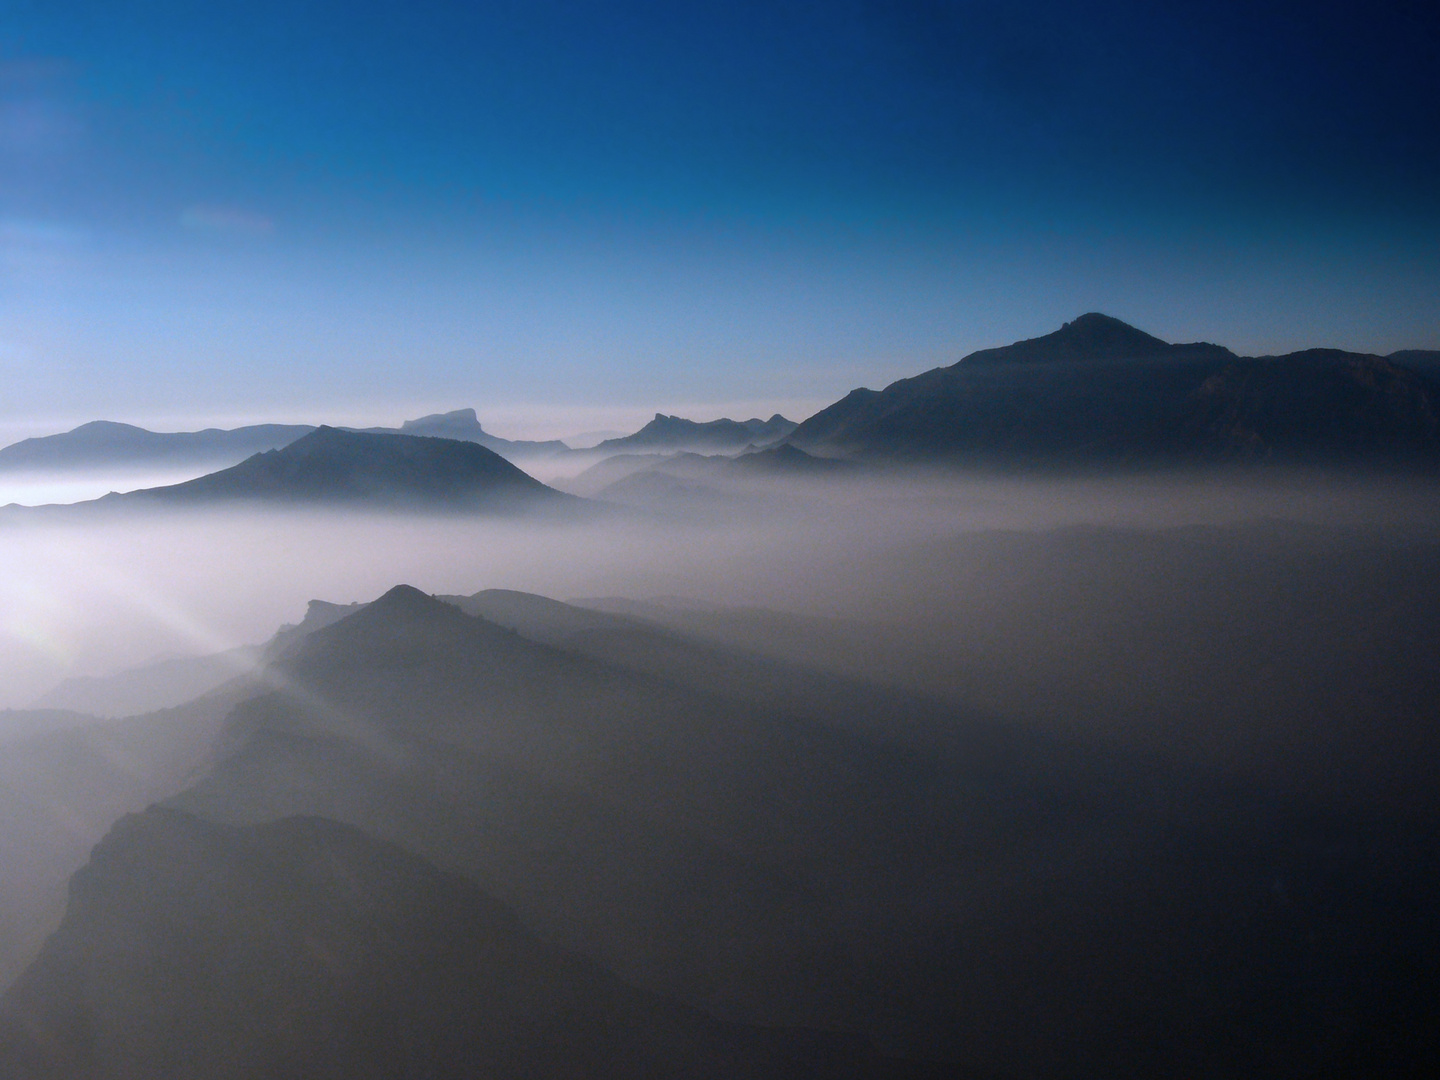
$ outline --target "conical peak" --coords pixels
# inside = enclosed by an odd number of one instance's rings
[[[1057,338],[1066,338],[1082,349],[1108,352],[1147,351],[1167,347],[1167,343],[1116,318],[1096,312],[1084,314],[1065,324],[1053,336]]]
[[[400,584],[395,586],[369,605],[366,610],[383,615],[400,615],[404,616],[427,615],[446,612],[450,609],[445,603],[408,584]]]

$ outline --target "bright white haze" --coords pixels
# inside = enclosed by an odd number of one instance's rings
[[[711,602],[889,622],[923,620],[956,599],[955,589],[937,588],[936,573],[958,581],[967,570],[934,554],[947,537],[990,529],[1044,529],[1086,523],[1149,528],[1273,517],[1354,525],[1388,522],[1427,530],[1428,504],[1383,485],[1294,485],[1276,478],[1239,491],[1233,482],[886,481],[775,488],[735,503],[719,503],[662,518],[637,516],[584,525],[331,513],[195,513],[34,523],[27,514],[0,522],[0,707],[23,707],[66,676],[107,673],[166,656],[210,653],[267,639],[282,623],[299,621],[311,597],[340,602],[371,599],[401,581],[435,593],[469,594],[485,588],[512,588],[560,598],[685,596]]]

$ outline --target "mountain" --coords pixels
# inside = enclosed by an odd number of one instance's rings
[[[322,426],[286,447],[256,455],[230,468],[179,484],[106,497],[101,503],[132,505],[150,504],[185,505],[240,501],[288,504],[358,504],[380,506],[417,506],[461,510],[517,510],[579,502],[538,482],[492,451],[474,443],[427,437],[358,433]]]
[[[482,429],[474,409],[468,408],[440,414],[433,414],[403,422],[399,434],[426,436],[475,442],[507,458],[515,456],[540,456],[566,452],[570,449],[564,442],[557,440],[539,441],[511,440],[492,435]],[[392,429],[368,429],[378,433],[387,433]]]
[[[804,866],[831,862],[810,840],[822,828],[821,805],[844,814],[856,771],[884,758],[797,721],[528,640],[408,588],[397,588],[353,615],[296,643],[271,669],[280,689],[235,710],[219,755],[202,781],[176,798],[174,805],[219,820],[246,822],[305,812],[347,821],[459,869],[506,902],[545,938],[594,956],[628,981],[772,1024],[813,1023],[834,1010],[821,1002],[852,993],[840,974],[854,965],[825,933],[823,891],[796,878]],[[889,847],[856,807],[854,841],[878,851]]]
[[[28,964],[63,912],[66,881],[117,818],[174,794],[191,779],[192,770],[208,760],[224,721],[239,701],[263,689],[258,681],[241,679],[177,708],[110,722],[54,712],[0,713],[0,918],[0,987],[6,986]]]
[[[1414,371],[1440,386],[1440,350],[1403,350],[1389,354],[1388,359],[1397,364]]]
[[[27,715],[38,716],[37,710],[69,710],[91,719],[133,716],[178,707],[242,675],[255,673],[299,639],[358,610],[359,604],[340,605],[312,599],[300,624],[281,626],[271,640],[261,647],[246,646],[214,654],[170,658],[123,670],[107,676],[75,676],[64,680],[31,703]],[[0,713],[0,739],[5,733],[4,713]]]
[[[654,419],[637,432],[627,436],[606,440],[587,453],[611,453],[655,451],[734,452],[750,446],[773,443],[791,433],[797,425],[777,413],[766,421],[755,418],[744,421],[721,419],[709,422],[698,422],[657,413]]]
[[[784,444],[741,454],[727,463],[727,470],[733,475],[760,475],[806,477],[832,476],[848,474],[853,468],[852,463],[829,458],[816,457],[801,450],[792,444]]]
[[[217,469],[236,464],[255,454],[280,449],[316,430],[315,425],[262,424],[230,429],[207,429],[191,432],[155,432],[129,424],[95,420],[64,433],[27,439],[0,449],[0,470],[46,471],[159,468]],[[435,437],[477,443],[507,458],[544,456],[568,451],[568,447],[558,440],[540,441],[508,440],[483,431],[474,409],[463,409],[404,421],[399,429],[382,427],[359,429],[365,434],[398,434]]]
[[[1029,732],[954,709],[928,714],[903,695],[872,695],[870,721],[845,722],[845,691],[805,712],[785,706],[784,672],[770,675],[777,690],[744,693],[746,659],[692,647],[655,629],[510,593],[458,600],[485,619],[404,586],[296,642],[271,667],[271,690],[236,705],[200,778],[166,804],[214,822],[249,826],[307,814],[346,823],[460,874],[510,907],[541,942],[585,954],[629,984],[676,998],[730,1022],[862,1032],[888,1052],[953,1059],[1034,1076],[1297,1075],[1379,1044],[1402,1063],[1414,1048],[1396,1035],[1411,1010],[1430,1009],[1440,969],[1440,935],[1428,913],[1440,899],[1440,840],[1429,823],[1290,804],[1196,769]],[[946,725],[943,738],[907,741],[884,734],[916,725]]]
[[[681,1077],[826,1078],[940,1075],[878,1058],[860,1039],[724,1024],[674,1002],[629,988],[593,963],[541,943],[509,911],[466,880],[355,829],[312,816],[241,828],[220,826],[173,810],[155,808],[121,819],[72,880],[66,920],[0,1007],[0,1065],[10,1080],[71,1080],[227,1078],[411,1078]]]
[[[28,439],[0,449],[0,470],[33,470],[37,471],[129,467],[216,467],[232,464],[257,453],[282,448],[315,429],[311,425],[266,424],[230,429],[208,429],[194,432],[160,433],[127,424],[96,420],[64,433]]]
[[[236,676],[254,671],[260,659],[259,649],[243,647],[216,654],[170,658],[104,676],[75,676],[67,678],[30,704],[30,709],[61,709],[103,718],[115,718],[142,714],[179,705],[211,690]]]
[[[1433,384],[1390,358],[1332,350],[1313,350],[1274,357],[1241,357],[1210,343],[1170,344],[1107,316],[1085,314],[1050,335],[972,354],[953,365],[893,383],[882,391],[860,389],[800,424],[787,441],[814,454],[898,461],[937,461],[1023,467],[1141,467],[1238,462],[1298,464],[1394,463],[1440,465],[1440,409]]]
[[[575,495],[683,517],[724,519],[744,504],[748,511],[794,507],[794,491],[782,492],[767,484],[745,483],[749,481],[777,481],[827,478],[852,474],[857,467],[855,462],[811,455],[790,444],[779,444],[761,450],[747,449],[735,455],[717,454],[705,455],[687,451],[644,454],[616,454],[605,458],[575,476],[554,481],[556,486]]]

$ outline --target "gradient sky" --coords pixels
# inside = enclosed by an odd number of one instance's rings
[[[543,436],[630,423],[659,408],[697,416],[815,409],[858,385],[877,386],[984,347],[1046,332],[1085,310],[1104,310],[1171,340],[1210,339],[1250,353],[1329,345],[1378,351],[1440,346],[1440,18],[1432,1],[1331,5],[1228,0],[1096,3],[824,0],[399,3],[317,0],[0,0],[0,442],[102,416],[173,428],[261,419],[393,422],[431,409],[473,406],[499,434]]]

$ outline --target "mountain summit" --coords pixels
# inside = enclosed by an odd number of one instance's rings
[[[1206,345],[1173,345],[1110,316],[1093,312],[1082,315],[1053,332],[1038,338],[1023,340],[1009,346],[977,352],[966,357],[961,363],[1058,361],[1071,360],[1117,360],[1161,356],[1182,350],[1205,349],[1228,355],[1229,351]]]

